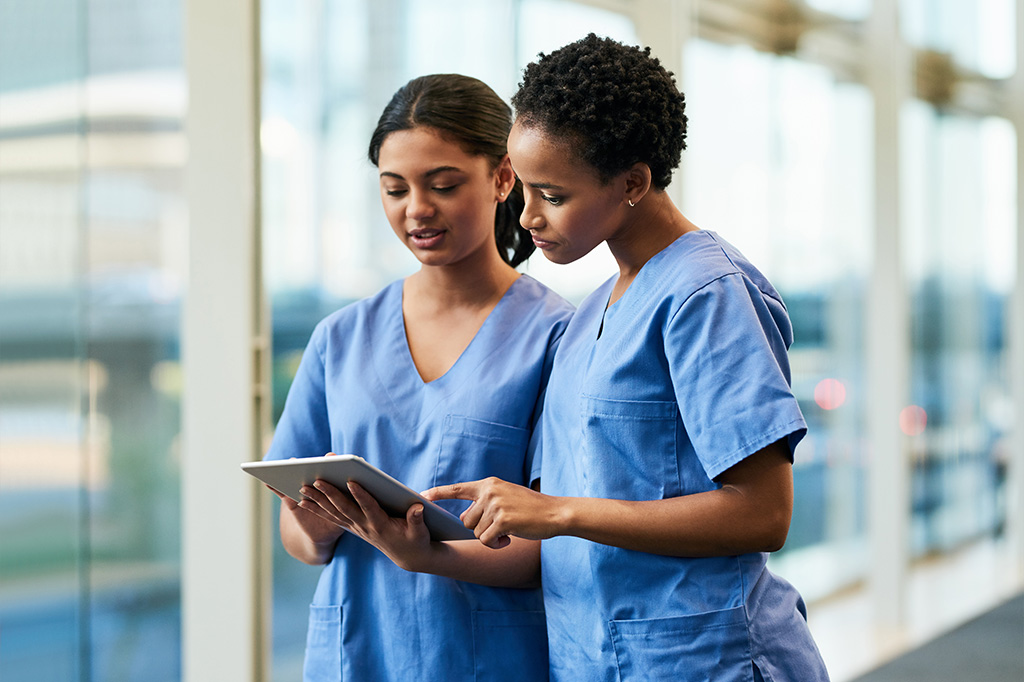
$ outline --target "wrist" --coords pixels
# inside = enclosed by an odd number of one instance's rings
[[[577,525],[577,519],[576,498],[562,497],[556,497],[550,521],[552,530],[548,537],[574,535]]]
[[[434,573],[432,569],[438,563],[440,554],[447,550],[445,543],[431,541],[424,547],[416,551],[398,555],[389,553],[388,557],[400,568],[408,572],[423,573]]]

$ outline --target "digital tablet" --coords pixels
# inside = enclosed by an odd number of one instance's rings
[[[305,485],[312,485],[317,478],[329,482],[344,493],[348,495],[347,482],[353,480],[369,492],[390,516],[404,517],[409,507],[418,502],[424,505],[423,517],[433,540],[475,539],[473,531],[465,527],[457,517],[435,504],[358,456],[349,454],[279,460],[246,462],[241,464],[242,469],[276,490],[296,501],[301,501],[303,497],[299,490]]]

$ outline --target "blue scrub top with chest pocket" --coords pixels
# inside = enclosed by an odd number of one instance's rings
[[[741,460],[777,440],[787,441],[791,452],[807,429],[791,389],[787,351],[793,337],[787,312],[776,290],[736,249],[710,231],[686,233],[644,265],[621,299],[607,307],[614,277],[583,302],[563,336],[549,384],[544,413],[541,487],[547,494],[633,500],[656,500],[717,489],[714,478]],[[829,678],[807,627],[803,602],[794,588],[765,569],[767,554],[684,559],[622,549],[571,537],[556,537],[542,543],[542,576],[548,625],[552,680],[603,682],[645,680],[751,682],[755,666],[766,681],[815,682]]]
[[[357,454],[416,490],[492,476],[528,486],[540,473],[533,454],[537,441],[532,438],[555,349],[573,310],[567,302],[525,274],[511,286],[449,372],[429,383],[422,381],[409,352],[402,312],[402,281],[394,282],[375,296],[346,307],[322,321],[314,331],[291,388],[267,459],[318,456],[331,452]],[[400,569],[375,548],[353,535],[343,534],[331,562],[324,568],[311,607],[305,666],[306,681],[503,680],[547,679],[547,648],[541,590],[492,588]],[[440,503],[458,515],[468,503],[452,501]]]

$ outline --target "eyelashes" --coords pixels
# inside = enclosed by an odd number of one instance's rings
[[[438,187],[431,187],[430,190],[435,193],[445,195],[453,193],[460,185],[458,184]],[[386,189],[385,192],[386,196],[400,198],[408,193],[408,189]]]

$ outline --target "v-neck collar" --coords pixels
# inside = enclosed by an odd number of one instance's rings
[[[384,293],[380,308],[379,324],[375,325],[376,334],[369,342],[368,352],[382,391],[387,395],[391,405],[389,418],[402,424],[406,428],[415,429],[436,411],[449,409],[449,403],[463,387],[477,380],[479,366],[500,350],[507,339],[514,338],[519,320],[514,313],[517,307],[513,300],[526,285],[520,283],[528,275],[521,275],[508,289],[489,314],[470,342],[456,361],[444,374],[430,382],[424,382],[413,361],[406,334],[402,310],[403,280],[394,281]]]
[[[682,234],[660,251],[653,255],[639,270],[628,287],[614,303],[609,302],[618,276],[611,277],[601,289],[607,288],[607,292],[602,297],[604,304],[596,339],[600,339],[613,318],[627,314],[618,312],[629,307],[634,310],[638,307],[630,304],[630,300],[643,296],[649,287],[651,282],[659,279],[663,264],[674,251],[683,248],[682,244],[689,235],[696,235],[706,231],[696,230]]]
[[[493,349],[500,341],[500,336],[496,336],[493,328],[501,326],[507,302],[525,275],[520,275],[507,289],[486,317],[468,344],[448,369],[435,379],[428,381],[423,379],[413,359],[405,325],[403,308],[404,296],[404,279],[395,284],[395,291],[390,293],[397,301],[388,303],[393,312],[391,321],[393,337],[400,340],[402,361],[400,369],[410,373],[422,387],[441,387],[447,384],[459,384],[458,376],[464,371],[463,367],[477,364],[473,357],[477,354],[477,347],[482,346]]]

